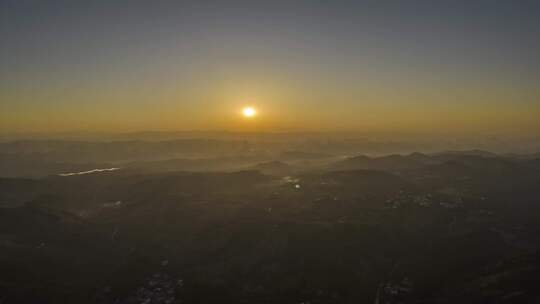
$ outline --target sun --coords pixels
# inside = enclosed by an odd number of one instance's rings
[[[244,107],[242,110],[242,115],[247,118],[251,118],[257,115],[257,112],[255,108],[251,107]]]

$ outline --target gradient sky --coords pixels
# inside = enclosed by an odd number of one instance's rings
[[[56,131],[79,130],[107,131],[220,129],[252,131],[317,130],[384,130],[483,133],[537,134],[540,126],[540,1],[473,1],[204,1],[92,1],[0,0],[0,129],[4,131]],[[243,105],[256,105],[261,115],[248,122],[238,115]]]

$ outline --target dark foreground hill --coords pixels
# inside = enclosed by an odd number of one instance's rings
[[[348,170],[314,170],[285,175],[291,168],[283,163],[262,163],[260,170],[280,171],[274,176],[254,171],[222,172],[149,172],[142,170],[105,171],[71,176],[54,176],[41,179],[0,179],[2,206],[0,210],[0,302],[5,303],[478,303],[537,303],[540,299],[535,284],[540,273],[540,187],[540,172],[531,160],[516,161],[498,157],[471,155],[431,156],[416,154],[407,156],[383,158],[368,168],[339,168]]]

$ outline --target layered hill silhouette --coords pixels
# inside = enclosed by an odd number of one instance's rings
[[[63,160],[72,167],[51,168],[45,159],[56,161],[48,145],[38,144],[39,151],[28,150],[21,158],[35,159],[36,166],[31,172],[5,162],[0,183],[0,285],[2,299],[10,303],[140,303],[149,300],[156,303],[374,303],[465,303],[474,302],[533,303],[538,299],[535,284],[540,267],[538,263],[540,210],[540,168],[534,156],[502,155],[479,151],[395,154],[383,156],[344,156],[296,150],[257,151],[243,148],[237,154],[217,153],[196,157],[187,156],[157,159],[153,156],[115,161],[104,154],[101,170],[77,161],[89,160],[88,156],[71,156]],[[83,171],[64,174],[66,169]]]

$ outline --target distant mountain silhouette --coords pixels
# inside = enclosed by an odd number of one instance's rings
[[[294,172],[294,168],[286,163],[279,161],[268,161],[270,162],[266,162],[260,163],[252,167],[251,168],[251,169],[259,171],[262,173],[272,175],[283,176],[292,174]]]
[[[409,169],[418,168],[430,162],[432,159],[420,153],[403,156],[404,155],[393,155],[378,157],[358,156],[350,158],[334,163],[330,168],[334,170],[350,170],[367,169],[391,171],[407,170]]]
[[[434,156],[441,157],[466,156],[470,156],[491,157],[498,157],[498,154],[493,153],[488,151],[481,150],[475,149],[477,150],[463,150],[449,151],[445,151],[431,154]]]
[[[288,160],[301,160],[320,159],[332,157],[332,155],[323,153],[310,152],[298,151],[283,151],[278,157],[279,159],[287,161]]]

